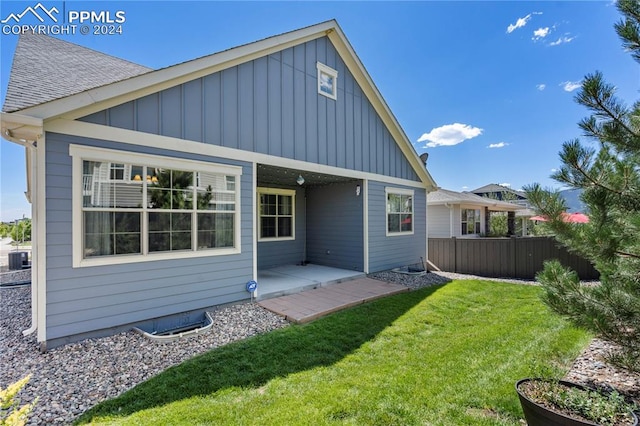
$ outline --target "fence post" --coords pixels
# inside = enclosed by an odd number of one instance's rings
[[[457,263],[458,265],[457,258],[457,245],[456,238],[455,235],[452,239],[453,245],[452,243],[453,251],[453,272],[456,273],[457,273]]]
[[[510,257],[511,255],[510,264],[510,277],[517,278],[516,273],[516,265],[517,259],[516,246],[517,248],[516,241],[516,237],[511,235],[510,240]]]

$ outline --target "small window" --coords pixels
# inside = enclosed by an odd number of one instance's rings
[[[338,99],[337,98],[337,86],[338,72],[335,70],[317,61],[318,81],[318,93],[322,95],[326,96],[334,100]]]
[[[467,235],[480,234],[480,209],[461,209],[461,222],[462,226],[461,233],[463,235]]]
[[[259,240],[291,240],[295,239],[294,227],[295,219],[294,209],[295,203],[295,190],[290,190],[258,188],[259,208]]]
[[[387,207],[387,235],[392,235],[413,234],[413,191],[394,189],[386,189]]]

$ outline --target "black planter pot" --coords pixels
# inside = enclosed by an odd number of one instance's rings
[[[538,380],[536,379],[527,378],[518,381],[515,386],[528,426],[598,426],[598,424],[593,422],[578,420],[550,410],[543,406],[536,403],[528,398],[521,392],[519,388],[522,383]],[[565,386],[576,388],[583,390],[588,390],[584,386],[570,382],[560,380],[559,383]],[[633,426],[638,426],[638,417],[632,412],[634,420]]]

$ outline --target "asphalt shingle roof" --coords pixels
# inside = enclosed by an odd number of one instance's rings
[[[479,196],[470,192],[458,192],[440,188],[436,191],[428,193],[427,198],[427,202],[434,205],[447,203],[448,204],[472,204],[491,207],[500,210],[507,210],[514,211],[522,209],[524,207],[514,204]]]
[[[517,195],[521,197],[526,198],[526,194],[522,191],[518,191],[501,185],[495,184],[490,184],[477,188],[469,192],[477,194],[481,193],[502,192],[509,192]]]
[[[20,36],[15,52],[4,104],[2,108],[3,112],[13,112],[112,83],[150,72],[152,69],[71,43],[44,35],[26,33]]]

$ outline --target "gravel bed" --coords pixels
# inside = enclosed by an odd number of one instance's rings
[[[247,303],[230,306],[211,311],[215,323],[209,332],[188,338],[166,343],[153,342],[132,331],[98,339],[90,339],[56,348],[44,353],[40,353],[34,336],[22,337],[21,332],[30,326],[30,286],[0,287],[0,296],[2,307],[0,314],[0,387],[4,387],[28,374],[32,374],[31,380],[19,395],[23,403],[32,402],[37,395],[39,400],[28,424],[69,424],[80,414],[99,402],[116,396],[173,365],[178,364],[196,355],[231,342],[287,326],[287,321],[255,304]]]
[[[99,402],[116,396],[159,373],[196,355],[231,342],[287,326],[287,321],[255,304],[245,303],[213,310],[214,325],[210,332],[168,343],[153,342],[134,332],[127,332],[99,339],[90,339],[53,349],[41,355],[34,335],[25,337],[20,333],[30,326],[30,286],[0,286],[0,388],[31,373],[31,381],[19,395],[23,403],[32,402],[37,395],[39,400],[28,424],[69,424],[79,415]],[[572,366],[565,379],[589,385],[601,385],[605,383],[638,400],[640,396],[640,375],[615,368],[604,361],[604,356],[614,346],[595,338]],[[455,279],[487,278],[440,272],[419,276],[387,272],[368,275],[372,278],[401,284],[414,289],[450,282]],[[0,274],[3,284],[18,280],[30,280],[30,270]],[[494,280],[532,285],[535,281],[490,278]]]
[[[427,273],[423,275],[415,275],[399,273],[388,271],[369,274],[368,277],[379,280],[398,284],[406,286],[412,289],[417,289],[434,285],[447,283],[451,281],[451,279],[438,273]]]
[[[13,285],[16,283],[30,283],[31,279],[31,269],[25,269],[23,270],[12,271],[4,272],[0,273],[0,286],[7,285]]]

